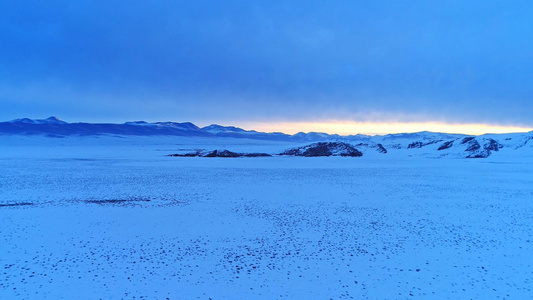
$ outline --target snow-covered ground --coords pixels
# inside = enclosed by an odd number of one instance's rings
[[[215,148],[247,152],[277,152],[299,145],[240,139],[165,137],[77,137],[57,138],[2,136],[0,143],[0,299],[287,299],[529,299],[533,293],[533,160],[496,156],[485,159],[436,159],[413,157],[407,155],[309,158],[301,157],[215,158],[165,157],[178,151]]]

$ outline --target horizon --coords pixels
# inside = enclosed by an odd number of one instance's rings
[[[393,134],[429,132],[453,134],[473,135],[477,136],[481,135],[490,134],[525,133],[533,131],[533,128],[506,126],[499,126],[484,124],[447,124],[431,122],[429,123],[384,123],[342,122],[334,121],[326,123],[310,122],[291,122],[257,123],[259,122],[229,124],[216,122],[199,123],[190,121],[152,120],[145,120],[107,121],[96,122],[86,121],[77,121],[65,120],[54,115],[44,118],[31,118],[25,117],[2,121],[0,122],[9,122],[26,119],[35,120],[43,120],[54,118],[69,123],[110,124],[124,124],[128,122],[142,122],[153,123],[160,122],[191,123],[201,128],[213,125],[217,125],[225,127],[235,127],[250,131],[255,131],[269,133],[281,133],[292,135],[299,133],[324,133],[332,135],[336,134],[341,136],[358,135],[363,135],[376,136]],[[396,128],[397,130],[388,130],[385,128]]]

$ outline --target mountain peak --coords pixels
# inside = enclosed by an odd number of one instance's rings
[[[211,124],[211,125],[201,128],[203,130],[213,134],[226,133],[243,133],[247,132],[247,131],[241,128],[236,127],[232,126],[223,126],[216,124]],[[251,131],[254,132],[256,131]]]
[[[65,124],[67,123],[58,118],[54,116],[52,116],[45,119],[32,119],[26,118],[16,119],[9,122],[11,123],[15,123],[34,124]]]
[[[124,125],[128,125],[141,126],[153,126],[153,124],[145,122],[146,121],[131,121],[129,122],[125,122]]]
[[[62,120],[54,116],[52,116],[44,120],[36,120],[38,121],[42,121],[48,123],[60,123],[62,124],[67,123]]]

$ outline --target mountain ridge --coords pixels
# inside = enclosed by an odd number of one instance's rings
[[[298,143],[335,142],[344,142],[349,143],[362,153],[373,153],[386,154],[392,151],[408,150],[412,153],[424,153],[435,158],[445,156],[471,158],[484,158],[503,149],[509,149],[533,152],[533,131],[521,133],[473,135],[432,132],[428,131],[370,136],[361,134],[344,136],[317,132],[301,132],[291,135],[279,132],[269,133],[243,129],[238,127],[213,124],[201,128],[190,122],[156,122],[150,123],[143,121],[126,122],[121,124],[107,123],[68,123],[56,117],[50,117],[46,119],[33,119],[24,118],[0,123],[0,135],[40,135],[49,137],[90,136],[106,135],[111,136],[175,136],[217,138],[237,138]]]
[[[363,134],[347,135],[331,134],[319,132],[300,132],[291,135],[281,132],[262,132],[254,130],[246,130],[238,127],[213,124],[201,128],[190,122],[174,122],[170,121],[162,122],[129,121],[121,124],[117,123],[92,123],[80,122],[72,123],[66,122],[54,116],[44,119],[34,119],[24,118],[0,122],[0,134],[17,134],[28,135],[39,134],[55,136],[84,135],[172,135],[232,137],[259,139],[315,141],[337,139],[362,140],[380,138],[385,139],[409,138],[418,137],[426,140],[432,135],[444,135],[448,138],[455,136],[468,136],[463,134],[452,134],[426,131],[411,133],[402,133],[372,136]]]

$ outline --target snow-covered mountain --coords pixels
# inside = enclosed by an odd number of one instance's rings
[[[358,135],[342,136],[335,134],[331,134],[312,132],[306,133],[302,132],[292,135],[279,132],[269,133],[247,130],[232,126],[223,126],[214,124],[201,128],[192,123],[160,122],[150,123],[142,121],[127,122],[123,124],[99,123],[69,123],[54,117],[44,119],[35,120],[24,118],[0,123],[0,135],[42,135],[52,137],[81,136],[96,136],[100,135],[115,136],[169,136],[233,138],[295,143],[301,145],[291,152],[289,148],[287,153],[300,152],[316,148],[318,143],[346,143],[347,147],[353,147],[353,151],[361,152],[365,156],[404,154],[408,156],[468,158],[485,158],[498,153],[511,153],[515,156],[533,156],[533,132],[505,134],[489,134],[477,136],[431,132],[403,133],[378,136]],[[270,154],[278,156],[279,152]]]
[[[139,136],[154,135],[199,136],[210,136],[211,134],[202,130],[194,124],[188,122],[184,123],[166,122],[148,123],[143,121],[127,122],[123,124],[101,123],[67,123],[55,117],[51,117],[44,120],[18,119],[6,122],[0,122],[0,134],[7,135],[17,134],[22,135],[44,135],[56,137],[71,136],[76,135],[80,136],[95,135],[135,135]]]
[[[259,132],[254,130],[245,130],[237,127],[231,126],[224,126],[213,124],[200,129],[211,134],[218,137],[224,137],[247,138],[255,139],[274,140],[290,140],[291,136],[290,135],[278,132],[270,133]]]
[[[67,123],[54,116],[52,116],[46,119],[30,119],[28,118],[16,119],[8,122],[10,123],[14,123],[33,124],[67,124]]]

